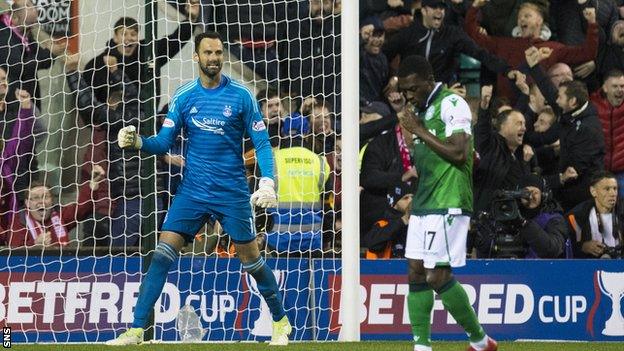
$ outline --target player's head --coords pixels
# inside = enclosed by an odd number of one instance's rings
[[[139,25],[136,19],[129,17],[121,17],[114,25],[114,32],[113,41],[116,45],[117,50],[124,56],[132,56],[136,52],[139,45]]]
[[[422,56],[413,55],[405,58],[401,62],[398,73],[398,85],[399,91],[403,93],[407,101],[420,109],[424,108],[428,97],[435,86],[435,81],[432,67],[428,61]]]
[[[195,48],[194,59],[198,62],[201,73],[206,76],[212,79],[219,75],[224,61],[224,54],[223,43],[220,35],[217,32],[210,31],[199,34],[195,38]]]

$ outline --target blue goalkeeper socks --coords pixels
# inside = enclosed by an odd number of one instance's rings
[[[243,269],[253,276],[256,282],[258,290],[264,298],[272,314],[273,321],[279,321],[286,315],[282,303],[282,296],[278,288],[275,277],[270,269],[262,257],[258,257],[255,261],[243,265]]]
[[[138,298],[134,313],[134,321],[131,328],[145,328],[149,314],[153,309],[154,305],[161,293],[166,280],[168,271],[172,264],[178,257],[178,253],[176,249],[167,243],[159,242],[156,248],[148,271],[141,284]]]

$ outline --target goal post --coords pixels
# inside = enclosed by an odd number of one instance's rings
[[[359,193],[359,174],[358,165],[359,139],[359,1],[343,1],[342,40],[341,56],[342,64],[342,101],[343,144],[342,148],[343,166],[343,218],[342,293],[342,301],[341,311],[343,312],[341,337],[345,341],[360,341],[359,311],[360,295],[360,268]]]

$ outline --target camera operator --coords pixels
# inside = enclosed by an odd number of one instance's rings
[[[619,210],[617,202],[618,185],[615,175],[605,171],[600,171],[593,175],[590,182],[590,192],[593,198],[581,203],[572,209],[567,217],[570,225],[575,234],[574,245],[574,255],[578,258],[623,258],[624,252],[622,247],[623,239],[623,230],[622,226],[623,214]]]
[[[558,205],[545,190],[545,181],[540,177],[532,174],[523,178],[520,183],[522,190],[518,191],[499,192],[499,194],[509,195],[510,206],[501,206],[497,198],[493,201],[491,229],[483,232],[484,226],[480,224],[481,231],[477,236],[476,242],[478,257],[507,258],[553,258],[564,257],[565,243],[568,237],[569,229]],[[504,221],[501,217],[507,217]],[[496,205],[502,208],[497,209]]]

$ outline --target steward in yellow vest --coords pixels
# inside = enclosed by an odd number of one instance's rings
[[[326,158],[315,153],[306,147],[301,137],[294,137],[283,140],[281,149],[274,151],[276,183],[278,191],[278,207],[272,214],[274,222],[273,230],[267,233],[267,242],[270,247],[280,252],[304,252],[322,249],[322,221],[323,195],[326,183],[330,174],[330,168]]]

